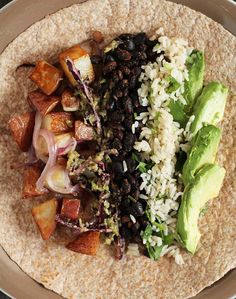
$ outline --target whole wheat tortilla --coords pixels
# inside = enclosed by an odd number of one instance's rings
[[[102,0],[92,0],[62,10],[33,25],[13,41],[0,56],[0,166],[0,243],[12,259],[28,274],[46,287],[68,298],[92,299],[97,298],[189,298],[220,278],[228,271],[236,266],[236,165],[236,106],[234,94],[236,94],[235,67],[236,39],[221,26],[205,16],[186,7],[161,0]],[[118,263],[107,249],[103,246],[96,257],[91,257],[74,253],[64,248],[63,241],[58,234],[47,242],[41,240],[39,233],[31,217],[31,207],[36,204],[37,200],[24,200],[20,198],[21,191],[22,171],[14,170],[10,167],[12,163],[22,158],[6,127],[7,120],[15,113],[26,111],[28,107],[26,99],[28,90],[34,88],[27,78],[28,68],[15,69],[24,63],[32,63],[42,58],[54,63],[60,51],[88,38],[90,30],[100,30],[108,39],[120,33],[144,31],[150,33],[163,26],[166,35],[183,37],[188,40],[191,46],[206,51],[206,81],[218,80],[231,88],[231,96],[227,104],[223,126],[224,132],[220,148],[219,161],[227,170],[226,178],[219,198],[214,201],[206,216],[201,219],[201,246],[194,258],[186,253],[183,254],[185,263],[182,267],[176,265],[171,258],[163,258],[156,263],[145,257],[127,257]]]

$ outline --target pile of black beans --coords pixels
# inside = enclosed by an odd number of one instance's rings
[[[101,57],[95,56],[91,58],[94,64],[102,64],[104,82],[100,86],[98,93],[102,100],[105,104],[106,116],[102,123],[106,133],[105,134],[109,147],[117,149],[119,155],[113,158],[110,169],[111,177],[111,186],[112,198],[118,206],[120,221],[120,235],[128,242],[140,242],[140,231],[145,228],[147,222],[144,216],[145,206],[145,202],[139,198],[140,193],[139,189],[140,183],[140,173],[137,167],[138,163],[132,154],[138,155],[133,148],[134,144],[138,137],[141,131],[141,124],[135,130],[135,134],[132,133],[132,125],[135,120],[135,115],[140,113],[146,111],[146,108],[140,105],[139,99],[137,91],[140,86],[139,77],[142,71],[141,66],[146,64],[150,61],[155,61],[157,57],[156,53],[152,51],[153,47],[157,44],[157,40],[150,40],[145,33],[139,33],[137,34],[123,34],[115,39],[118,46],[106,53]],[[127,171],[124,171],[124,164],[124,160],[127,166]]]

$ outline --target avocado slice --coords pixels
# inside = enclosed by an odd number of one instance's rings
[[[189,153],[186,161],[183,167],[182,178],[185,186],[193,179],[195,174],[204,164],[209,163],[214,163],[216,157],[217,151],[221,136],[221,129],[212,125],[208,125],[201,128],[194,139],[192,147]]]
[[[218,196],[220,190],[222,185],[225,174],[225,169],[215,164],[205,164],[198,172],[193,180],[187,186],[184,191],[180,208],[178,212],[177,231],[183,243],[183,244],[190,253],[194,254],[196,250],[201,234],[198,228],[198,221],[200,212],[208,201]]]
[[[185,88],[184,97],[187,102],[187,107],[186,105],[185,110],[188,114],[191,111],[193,106],[196,99],[200,94],[203,87],[203,83],[205,67],[204,53],[200,51],[196,50],[194,50],[189,56],[187,59],[186,64],[189,74],[189,80],[185,82]]]
[[[188,120],[188,117],[184,110],[185,106],[181,103],[178,101],[171,100],[168,106],[173,117],[174,121],[178,122],[182,128],[185,128],[186,125]]]
[[[190,127],[190,131],[194,136],[197,132],[203,125],[205,123],[211,124],[215,125],[223,119],[223,116],[226,102],[228,93],[228,88],[221,84],[216,82],[211,82],[204,88],[200,96],[197,100],[194,106],[193,110],[193,114],[195,118]]]

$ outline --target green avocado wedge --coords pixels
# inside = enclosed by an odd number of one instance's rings
[[[211,82],[205,87],[196,102],[193,109],[193,114],[195,117],[191,125],[190,130],[193,136],[197,133],[200,128],[206,123],[216,125],[223,119],[224,111],[227,98],[228,94],[228,88],[221,84],[216,82]]]
[[[193,179],[195,174],[204,164],[209,163],[214,163],[216,157],[217,151],[221,136],[221,129],[212,125],[208,125],[201,128],[198,132],[193,142],[192,147],[189,153],[186,161],[183,167],[182,178],[185,186]]]
[[[194,50],[187,59],[186,64],[189,74],[189,80],[185,82],[185,84],[184,89],[185,87],[184,97],[187,103],[185,109],[187,113],[191,112],[191,110],[194,104],[196,99],[200,94],[202,90],[203,86],[204,75],[205,67],[204,53],[200,51],[196,50]]]
[[[198,227],[198,223],[199,215],[201,211],[207,202],[211,199],[217,197],[221,188],[225,174],[225,169],[217,165],[213,164],[205,164],[197,173],[194,179],[187,186],[184,191],[180,208],[178,212],[177,231],[181,239],[183,244],[188,251],[193,254],[195,253],[201,235]]]

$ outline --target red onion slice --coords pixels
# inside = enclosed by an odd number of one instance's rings
[[[49,131],[44,129],[40,129],[38,135],[38,136],[42,136],[45,140],[47,144],[48,147],[49,157],[42,173],[41,174],[41,175],[36,183],[36,188],[41,192],[46,191],[46,189],[44,187],[46,177],[51,168],[55,165],[57,156],[57,149],[54,140],[54,135],[53,133]]]
[[[76,147],[77,143],[75,138],[74,137],[70,137],[72,138],[68,140],[66,145],[63,147],[59,147],[59,143],[58,145],[57,154],[60,155],[65,155],[71,151],[74,151]]]
[[[36,156],[37,154],[37,142],[39,134],[39,131],[41,127],[42,121],[42,117],[40,113],[38,112],[36,112],[35,118],[35,122],[33,136],[33,146],[36,152]]]
[[[57,193],[66,194],[73,194],[77,193],[79,189],[79,185],[72,186],[66,167],[61,165],[54,165],[48,172],[45,179],[45,185],[46,185],[48,189]]]

